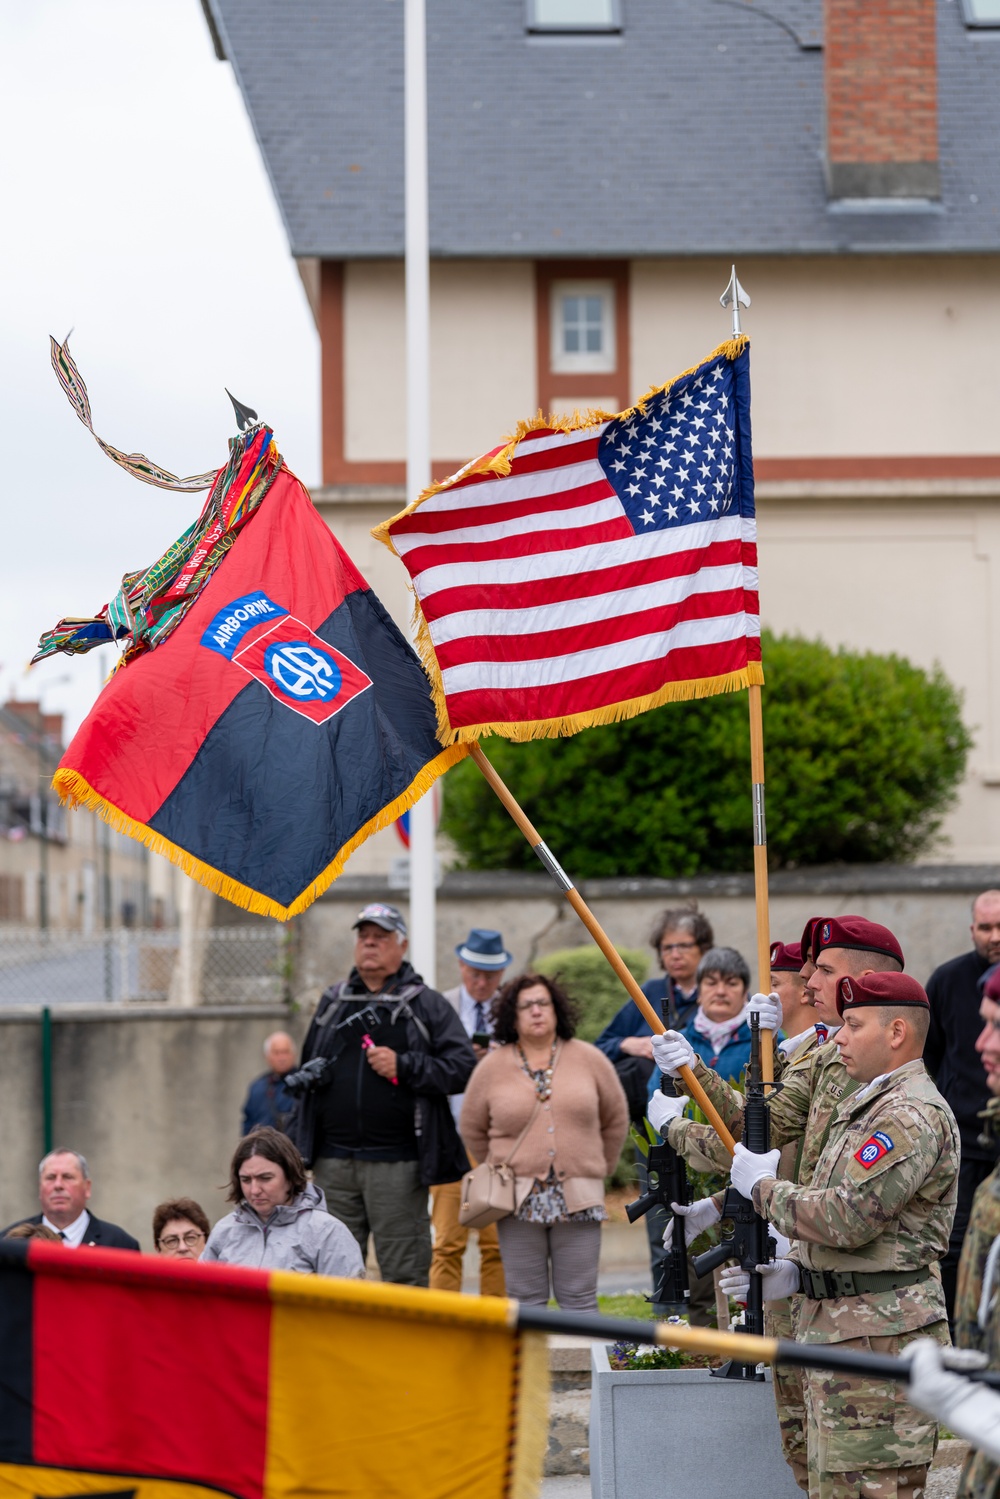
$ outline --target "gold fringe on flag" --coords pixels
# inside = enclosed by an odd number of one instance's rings
[[[56,771],[52,784],[64,805],[84,807],[97,813],[113,828],[138,840],[151,850],[164,856],[197,882],[236,905],[255,913],[284,921],[306,910],[339,876],[352,853],[372,834],[388,826],[409,809],[430,789],[441,774],[468,754],[470,745],[456,743],[446,748],[424,766],[406,790],[385,806],[343,845],[334,859],[310,885],[289,905],[285,906],[211,866],[113,804],[99,792],[78,772],[67,766]]]

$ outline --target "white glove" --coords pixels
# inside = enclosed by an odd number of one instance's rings
[[[668,1030],[662,1034],[653,1036],[652,1041],[654,1059],[661,1072],[670,1077],[676,1077],[682,1066],[694,1067],[696,1055],[689,1041],[678,1032]]]
[[[745,1306],[748,1300],[749,1284],[749,1272],[745,1271],[737,1264],[732,1264],[724,1267],[720,1272],[718,1279],[718,1285],[724,1294]]]
[[[689,1101],[687,1095],[669,1096],[657,1089],[650,1099],[647,1110],[647,1118],[654,1129],[662,1134],[672,1121],[680,1117]]]
[[[780,1028],[783,1019],[781,1002],[778,995],[773,992],[767,995],[759,993],[754,994],[749,1002],[748,1011],[759,1013],[761,1030],[776,1031]]]
[[[780,1256],[773,1262],[756,1266],[762,1277],[762,1298],[765,1302],[783,1299],[800,1291],[799,1264]],[[737,1265],[729,1265],[720,1273],[719,1284],[728,1296],[745,1305],[748,1297],[749,1273]]]
[[[904,1350],[903,1357],[909,1360],[912,1368],[906,1398],[917,1408],[939,1421],[953,1432],[987,1455],[992,1461],[1000,1463],[1000,1395],[959,1375],[948,1372],[943,1366],[943,1351],[931,1338],[921,1338]]]
[[[711,1197],[688,1204],[671,1203],[674,1211],[685,1217],[685,1245],[689,1246],[704,1230],[719,1221],[722,1213]],[[672,1217],[664,1231],[663,1242],[666,1249],[672,1249],[673,1229]]]
[[[743,1196],[750,1199],[754,1184],[766,1178],[776,1176],[781,1151],[775,1149],[763,1154],[755,1154],[741,1144],[736,1143],[731,1175],[732,1184]]]

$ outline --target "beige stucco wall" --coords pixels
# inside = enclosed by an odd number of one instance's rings
[[[754,450],[757,457],[995,453],[1000,445],[996,417],[1000,395],[998,375],[983,355],[1000,334],[999,258],[995,257],[845,257],[838,259],[746,259],[737,268],[753,303],[742,321],[752,340]],[[717,303],[731,267],[719,261],[634,261],[631,284],[632,391],[635,396],[697,362],[728,335],[731,323]]]
[[[533,266],[529,262],[451,262],[431,265],[431,444],[434,457],[450,459],[470,457],[492,446],[522,418],[533,412],[536,400]],[[350,461],[405,459],[405,315],[403,266],[397,262],[353,262],[346,267],[344,298],[345,375],[345,455]]]

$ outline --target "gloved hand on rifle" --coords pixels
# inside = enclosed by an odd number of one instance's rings
[[[944,1350],[930,1338],[920,1338],[903,1350],[902,1357],[910,1361],[911,1369],[907,1392],[909,1402],[985,1453],[992,1461],[1000,1463],[1000,1395],[944,1368]]]
[[[671,1203],[672,1210],[685,1218],[685,1245],[689,1246],[704,1230],[718,1222],[721,1216],[721,1211],[712,1198],[708,1197],[689,1204]],[[666,1226],[663,1237],[663,1243],[668,1252],[673,1246],[673,1219]]]
[[[658,1089],[653,1092],[647,1108],[647,1117],[651,1125],[658,1133],[663,1134],[671,1121],[680,1117],[689,1101],[687,1095],[668,1096]]]
[[[777,1031],[781,1025],[783,1016],[780,998],[775,992],[769,994],[755,993],[750,1000],[748,1006],[748,1011],[758,1013],[760,1020],[760,1026],[761,1030]]]
[[[735,1147],[731,1176],[733,1187],[746,1198],[751,1201],[753,1187],[760,1181],[769,1177],[776,1177],[781,1152],[777,1149],[760,1154],[754,1153],[738,1142]]]
[[[668,1030],[661,1034],[652,1036],[653,1059],[664,1076],[677,1077],[682,1066],[693,1067],[697,1059],[693,1048],[688,1040],[681,1034],[675,1031]]]
[[[798,1292],[800,1288],[799,1267],[797,1263],[788,1259],[791,1247],[790,1241],[771,1226],[769,1232],[776,1242],[775,1261],[756,1266],[762,1277],[762,1296],[764,1301],[779,1300]],[[736,1263],[725,1267],[720,1273],[719,1284],[724,1293],[744,1306],[747,1302],[749,1289],[749,1273]]]

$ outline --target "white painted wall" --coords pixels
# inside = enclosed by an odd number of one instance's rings
[[[450,261],[431,264],[431,408],[432,452],[435,458],[464,461],[495,445],[519,420],[534,413],[536,402],[534,309],[534,273],[531,263]],[[405,338],[403,268],[400,262],[353,262],[346,267],[344,301],[345,353],[345,451],[349,461],[405,459]]]
[[[996,414],[1000,406],[1000,373],[985,353],[1000,335],[1000,257],[867,257],[747,260],[737,265],[740,278],[753,300],[742,322],[752,342],[754,448],[757,457],[964,454],[995,453],[1000,445]],[[632,391],[635,397],[702,359],[730,333],[730,317],[717,303],[731,269],[722,261],[638,261],[632,265],[631,320]]]

